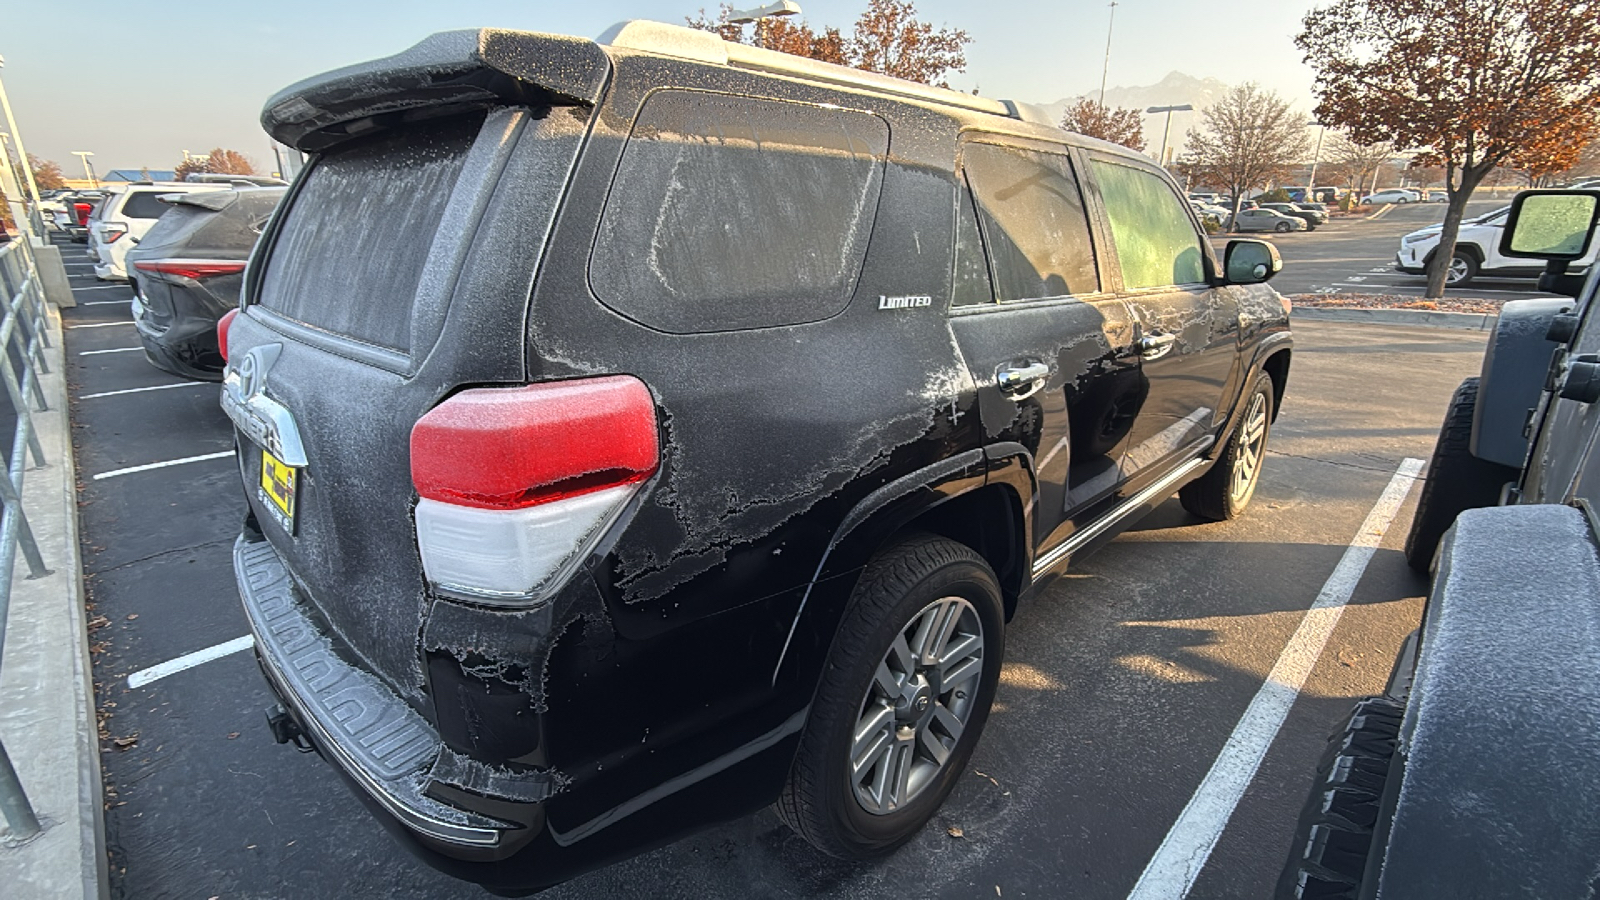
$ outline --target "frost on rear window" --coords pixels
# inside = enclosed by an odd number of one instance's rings
[[[313,164],[280,227],[259,292],[261,305],[300,323],[402,352],[409,351],[412,307],[431,245],[469,149],[482,124],[482,116],[468,116],[391,131],[334,148]]]
[[[721,331],[818,321],[842,310],[851,300],[863,261],[881,187],[888,142],[888,124],[872,114],[838,108],[683,91],[662,91],[651,96],[638,116],[609,195],[590,267],[590,283],[603,303],[645,325],[675,333]]]

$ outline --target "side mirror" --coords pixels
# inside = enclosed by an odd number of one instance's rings
[[[1284,267],[1276,247],[1264,241],[1247,239],[1231,240],[1226,247],[1224,259],[1224,283],[1236,285],[1257,284],[1266,282]]]
[[[1540,290],[1576,297],[1582,293],[1584,277],[1565,274],[1568,264],[1589,255],[1593,242],[1596,223],[1600,221],[1600,191],[1576,190],[1531,190],[1515,196],[1501,235],[1499,250],[1504,256],[1546,260],[1546,268],[1539,281]]]

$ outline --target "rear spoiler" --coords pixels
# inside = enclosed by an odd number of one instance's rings
[[[491,29],[441,32],[396,55],[331,71],[296,83],[270,98],[262,111],[261,125],[275,140],[312,154],[345,140],[408,121],[493,105],[596,104],[611,67],[606,53],[592,40],[549,34]]]

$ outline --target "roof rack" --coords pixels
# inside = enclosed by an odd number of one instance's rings
[[[776,74],[791,75],[842,86],[867,88],[882,93],[992,114],[1050,127],[1059,127],[1041,109],[1031,104],[988,98],[776,51],[725,41],[716,34],[687,27],[645,20],[630,20],[615,25],[600,36],[597,42],[608,46]]]

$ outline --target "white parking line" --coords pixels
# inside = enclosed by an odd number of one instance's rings
[[[78,399],[83,400],[169,389],[202,386],[215,386],[208,382],[191,381],[181,383],[152,386],[139,388],[108,391],[81,395]]]
[[[253,647],[254,643],[253,636],[247,635],[176,658],[167,662],[131,673],[126,680],[130,688],[138,688],[160,679],[194,667]]]
[[[234,450],[153,463],[113,470],[108,472],[93,475],[93,480],[101,480],[124,475],[190,463],[224,458],[234,456]]]
[[[98,323],[77,325],[69,325],[67,329],[82,329],[106,327],[119,326],[130,326],[134,324],[130,319],[130,321]]]
[[[1481,293],[1502,294],[1515,294],[1521,296],[1546,297],[1554,297],[1559,295],[1548,294],[1534,290],[1523,291],[1504,289],[1487,289],[1471,287],[1457,289],[1468,295]],[[1426,290],[1424,285],[1395,284],[1386,284],[1380,285],[1341,281],[1334,284],[1362,287],[1382,287],[1390,289],[1396,289],[1420,291]]]
[[[72,289],[75,291],[108,290],[115,289],[130,290],[129,286],[117,284],[107,285],[84,287],[76,287]]]
[[[79,304],[81,306],[108,305],[127,305],[131,302],[131,298],[127,300],[109,301],[92,301]]]
[[[1128,896],[1130,900],[1180,900],[1188,893],[1255,774],[1379,544],[1423,467],[1422,460],[1407,457],[1396,471],[1228,739],[1220,753]]]
[[[81,351],[78,355],[83,356],[130,352],[138,351],[144,349],[141,347],[129,347],[123,348],[106,349],[90,351]]]

